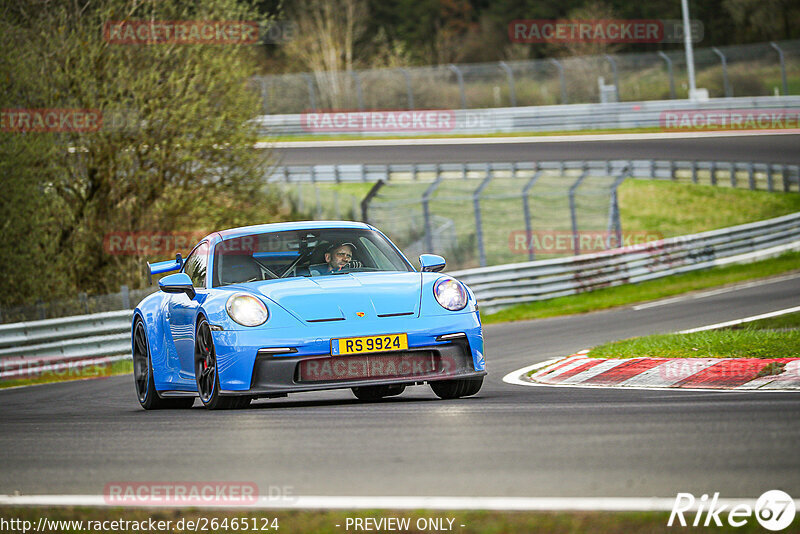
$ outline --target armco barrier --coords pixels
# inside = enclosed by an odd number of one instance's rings
[[[262,135],[347,135],[369,136],[439,134],[478,134],[644,128],[662,128],[662,114],[669,111],[791,110],[795,112],[794,124],[796,129],[796,112],[800,105],[800,96],[762,96],[750,97],[716,98],[705,101],[672,100],[607,103],[453,110],[453,127],[443,131],[385,130],[365,129],[361,130],[349,128],[345,131],[317,130],[304,125],[303,114],[262,115],[252,120],[258,125]],[[674,132],[676,128],[663,128]],[[358,113],[371,113],[367,110]]]
[[[483,310],[492,311],[511,305],[570,295],[602,288],[644,281],[731,263],[745,263],[777,255],[790,250],[800,250],[800,212],[774,219],[691,235],[666,239],[637,246],[578,256],[457,271],[449,273],[471,286]]]
[[[475,293],[484,311],[492,311],[509,305],[569,295],[601,288],[644,281],[730,263],[743,263],[777,255],[790,250],[800,250],[800,212],[790,215],[729,228],[662,240],[635,247],[561,259],[546,260],[458,271],[449,273],[468,284]],[[0,325],[0,377],[9,374],[4,371],[16,368],[22,360],[40,361],[51,366],[55,362],[111,356],[116,357],[130,355],[130,332],[131,310],[119,311],[41,321]]]

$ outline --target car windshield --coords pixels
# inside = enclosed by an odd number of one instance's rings
[[[379,233],[368,229],[333,228],[329,229],[297,230],[254,234],[224,240],[215,246],[213,272],[213,287],[280,278],[330,276],[355,272],[395,271],[404,272],[414,271],[413,267],[403,258],[386,238]]]

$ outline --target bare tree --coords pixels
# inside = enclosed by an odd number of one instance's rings
[[[284,50],[290,60],[294,61],[303,69],[313,72],[320,92],[323,106],[335,108],[345,106],[346,85],[351,81],[342,73],[352,71],[356,63],[355,44],[364,33],[367,9],[364,0],[299,0],[293,4],[289,15],[297,25],[297,36],[284,45]]]

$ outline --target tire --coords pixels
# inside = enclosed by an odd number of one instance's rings
[[[382,385],[380,386],[370,386],[356,387],[352,388],[352,392],[359,400],[366,401],[376,401],[386,397],[400,395],[405,390],[405,386],[401,385],[397,386],[389,385]]]
[[[195,338],[195,376],[200,400],[207,409],[214,410],[236,409],[244,406],[250,402],[250,397],[239,397],[221,396],[219,392],[220,388],[216,356],[209,324],[205,318],[201,316],[197,326]]]
[[[481,389],[483,381],[483,377],[475,378],[453,380],[437,381],[430,382],[430,385],[435,395],[442,399],[453,399],[476,394]]]
[[[191,408],[194,402],[194,398],[181,397],[177,398],[164,398],[160,397],[154,386],[152,364],[146,332],[143,321],[137,317],[134,327],[133,339],[134,343],[133,354],[134,374],[134,383],[138,401],[145,410],[162,409],[172,409]]]

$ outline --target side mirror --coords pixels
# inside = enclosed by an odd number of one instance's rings
[[[444,258],[440,256],[431,254],[423,254],[419,256],[419,260],[422,272],[439,272],[443,270],[446,266],[446,262]]]
[[[194,298],[196,293],[191,280],[187,274],[183,273],[174,273],[176,274],[169,275],[159,280],[159,286],[161,290],[166,293],[186,293],[189,298]]]

